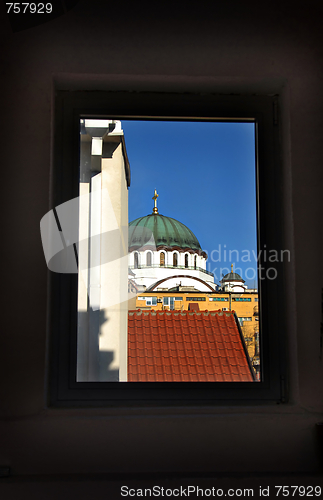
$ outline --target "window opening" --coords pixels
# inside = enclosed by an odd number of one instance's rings
[[[165,309],[173,310],[175,309],[175,305],[174,305],[176,298],[174,297],[164,297],[163,300],[163,304]]]
[[[157,297],[149,297],[143,296],[145,297],[138,297],[138,300],[147,302],[146,303],[146,306],[156,306],[157,304]]]
[[[214,149],[207,144],[218,140],[217,149],[221,152],[221,135],[226,127],[234,138],[226,139],[229,145],[235,142],[242,152],[242,138],[249,143],[249,163],[254,153],[254,124],[239,124],[154,122],[83,118],[80,123],[81,139],[80,195],[89,195],[89,202],[81,200],[79,232],[85,240],[88,235],[88,247],[79,246],[80,260],[89,262],[87,273],[80,272],[79,286],[78,351],[78,380],[119,380],[141,381],[135,374],[137,369],[128,364],[137,362],[124,348],[125,342],[137,342],[131,335],[142,328],[138,314],[129,312],[128,323],[137,325],[127,331],[127,319],[121,307],[121,281],[126,272],[122,267],[125,244],[122,225],[126,219],[126,212],[114,198],[114,186],[110,179],[114,176],[114,183],[121,183],[124,198],[129,198],[129,256],[133,253],[133,269],[128,270],[128,290],[133,288],[151,290],[160,286],[166,291],[185,291],[187,295],[180,309],[207,314],[205,290],[227,292],[228,311],[236,310],[244,337],[239,338],[238,324],[231,327],[232,335],[236,335],[242,361],[248,368],[246,376],[241,373],[236,380],[254,380],[255,372],[251,359],[255,352],[255,342],[250,341],[250,331],[244,324],[254,321],[254,311],[243,310],[238,304],[251,302],[251,297],[231,297],[230,293],[246,293],[250,287],[250,280],[242,268],[222,262],[222,273],[218,273],[215,265],[216,243],[221,237],[239,249],[229,250],[228,255],[239,262],[241,243],[249,226],[253,222],[253,233],[249,235],[249,253],[256,249],[255,180],[249,171],[250,185],[245,186],[245,203],[251,212],[253,204],[253,216],[244,214],[237,197],[233,196],[226,210],[240,221],[236,237],[232,239],[232,232],[225,229],[220,233],[214,230],[213,219],[208,217],[209,209],[206,193],[212,196],[207,172],[200,180],[201,186],[196,186],[194,174],[197,160],[213,166],[208,175],[213,175]],[[177,212],[188,196],[174,190],[181,181],[181,176],[173,183],[162,184],[161,190],[152,189],[152,197],[147,197],[146,216],[139,211],[126,187],[125,162],[133,157],[136,165],[154,162],[147,154],[143,138],[149,136],[156,155],[155,161],[167,164],[164,150],[171,134],[178,142],[185,141],[177,150],[167,152],[169,156],[183,154],[187,170],[192,172],[190,191],[203,207],[205,222],[200,218],[195,220],[195,203],[188,204],[185,221],[176,220]],[[232,175],[220,167],[215,174],[221,179],[221,185],[227,184],[233,193],[245,182],[245,168],[236,167],[237,158],[229,153],[226,148],[221,162],[231,162]],[[143,306],[132,297],[132,311],[141,307],[161,309],[160,302],[148,295]],[[192,144],[197,133],[207,155],[200,160],[200,149],[187,151],[187,137],[191,136]],[[213,344],[209,346],[209,353],[215,347],[221,329],[213,319],[210,324]],[[175,311],[175,297],[161,295],[164,310]],[[184,267],[175,274],[170,270],[178,267],[178,252],[172,250],[174,246],[184,253]],[[230,321],[236,322],[235,316],[223,315],[218,318],[223,328],[229,328]],[[153,267],[153,252],[158,252],[160,245],[167,248],[160,252],[160,269]],[[199,314],[195,320],[197,331],[203,330],[205,321]],[[131,174],[134,181],[142,179],[139,165]],[[209,307],[212,319],[218,312],[211,299]],[[138,181],[137,193],[143,201],[145,193]],[[214,381],[218,376],[215,360],[210,359],[214,371]],[[146,255],[144,265],[140,266],[139,253]],[[197,256],[194,252],[199,252],[202,267],[197,268]],[[124,332],[120,338],[114,334],[118,327]],[[200,241],[208,244],[208,252],[202,249]],[[167,251],[172,260],[167,267],[166,260]],[[86,283],[87,281],[89,302],[86,306]],[[168,327],[176,329],[174,317]],[[109,262],[112,247],[116,253]],[[153,182],[162,182],[157,174]],[[202,303],[199,307],[189,304],[194,302]],[[117,295],[112,292],[113,285],[118,291]],[[175,319],[183,323],[182,315]],[[154,250],[144,251],[148,245]],[[246,341],[248,354],[243,349]],[[222,215],[224,228],[225,210]],[[213,380],[205,373],[206,380]],[[177,177],[173,166],[171,172]],[[188,348],[184,342],[182,349]],[[206,143],[203,134],[209,139]]]
[[[152,256],[151,252],[148,252],[147,255],[147,266],[150,267],[151,267],[152,263]]]

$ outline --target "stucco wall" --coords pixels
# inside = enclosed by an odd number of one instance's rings
[[[276,2],[261,8],[259,2],[173,2],[170,9],[164,3],[156,4],[157,14],[135,2],[102,2],[84,0],[60,18],[29,30],[12,33],[5,12],[1,8],[2,74],[2,208],[3,260],[2,285],[3,295],[1,368],[1,436],[0,464],[10,466],[12,475],[92,473],[150,471],[298,471],[302,473],[318,471],[318,464],[314,424],[323,419],[323,364],[319,356],[321,311],[322,203],[322,84],[321,31],[322,7],[316,2]],[[292,255],[287,277],[284,306],[288,314],[287,339],[291,401],[286,405],[184,409],[90,409],[56,410],[46,408],[47,271],[39,233],[39,220],[48,211],[52,138],[52,108],[55,82],[62,87],[203,91],[242,93],[281,93],[283,106],[281,115],[284,182],[285,205],[283,214],[285,241]]]

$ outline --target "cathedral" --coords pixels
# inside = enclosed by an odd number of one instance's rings
[[[170,290],[176,286],[180,286],[203,292],[213,292],[218,288],[214,281],[214,277],[212,273],[206,270],[207,255],[201,248],[199,241],[190,229],[176,219],[160,214],[157,207],[158,194],[155,189],[153,210],[151,214],[136,219],[129,223],[129,267],[131,271],[133,280],[141,291],[147,290],[151,291],[159,289]]]
[[[211,292],[220,290],[239,293],[244,292],[246,288],[244,280],[238,274],[233,272],[233,264],[231,268],[231,272],[224,276],[219,285],[215,284],[213,274],[206,269],[207,254],[203,251],[197,238],[189,228],[177,220],[159,213],[157,206],[158,195],[156,189],[153,198],[154,206],[151,214],[138,218],[129,223],[129,282],[139,291],[173,291],[177,286],[188,291]]]

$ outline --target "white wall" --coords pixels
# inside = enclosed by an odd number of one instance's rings
[[[2,156],[3,248],[6,254],[2,278],[3,302],[1,364],[1,437],[0,465],[10,465],[13,475],[95,473],[149,471],[218,471],[316,472],[319,466],[314,425],[323,419],[323,363],[319,356],[322,274],[322,166],[323,162],[322,129],[321,6],[315,2],[297,3],[279,2],[269,5],[256,2],[204,2],[198,5],[180,1],[172,3],[171,9],[157,3],[158,15],[136,3],[83,1],[63,16],[33,29],[12,34],[5,12],[1,8],[2,72]],[[285,242],[292,254],[286,282],[285,304],[288,320],[286,329],[289,373],[290,403],[285,405],[206,408],[98,409],[53,410],[46,407],[47,272],[39,232],[39,220],[48,211],[52,139],[51,132],[53,86],[55,81],[61,84],[96,88],[207,91],[234,93],[282,93],[282,148],[285,206],[281,215],[285,229]]]

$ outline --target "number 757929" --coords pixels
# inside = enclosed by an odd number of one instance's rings
[[[41,3],[6,3],[7,9],[7,13],[21,14],[30,13],[34,14],[35,13],[39,14],[46,13],[48,14],[52,12],[53,8],[53,7],[52,3],[45,3],[47,4]]]

